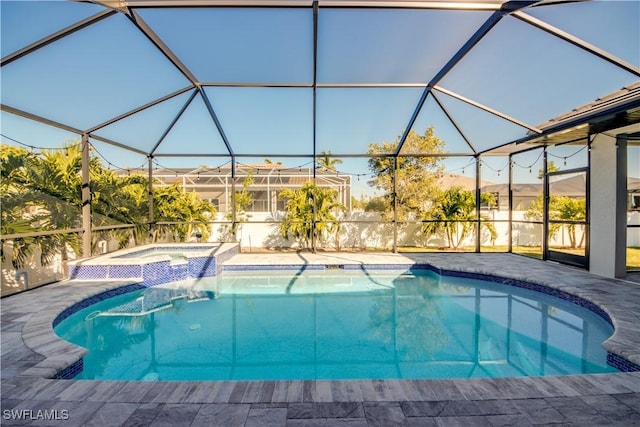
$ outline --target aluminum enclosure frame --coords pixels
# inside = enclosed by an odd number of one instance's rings
[[[85,145],[92,139],[145,156],[149,159],[149,176],[152,177],[152,165],[154,157],[225,157],[231,160],[231,175],[235,184],[237,159],[264,156],[317,158],[317,89],[329,87],[352,88],[373,87],[379,88],[408,87],[423,88],[422,94],[409,118],[394,153],[389,154],[396,165],[404,144],[428,98],[432,97],[473,154],[447,153],[448,157],[459,156],[476,157],[476,194],[479,195],[481,155],[505,155],[498,150],[510,145],[516,148],[508,153],[511,164],[511,156],[530,149],[533,144],[543,147],[552,143],[544,138],[562,130],[583,126],[610,116],[640,107],[640,97],[632,98],[620,104],[594,111],[571,121],[557,124],[543,129],[517,119],[506,112],[499,111],[441,86],[441,82],[505,16],[511,16],[539,30],[543,31],[633,75],[640,78],[640,68],[575,36],[526,13],[525,9],[553,5],[555,1],[407,1],[360,0],[330,1],[283,0],[279,1],[161,0],[98,0],[90,2],[105,6],[105,10],[79,21],[10,54],[0,59],[0,67],[10,64],[38,50],[121,13],[188,81],[190,85],[126,112],[85,129],[81,129],[0,103],[0,110],[79,135]],[[182,60],[144,20],[138,11],[147,8],[299,8],[313,10],[313,78],[310,84],[291,83],[201,82]],[[317,82],[318,60],[318,22],[321,9],[398,9],[472,11],[492,12],[490,16],[456,52],[428,83],[379,83],[327,84]],[[233,141],[229,139],[205,90],[208,87],[258,87],[311,88],[313,96],[312,148],[308,154],[298,155],[271,152],[238,154],[234,150]],[[118,122],[175,97],[190,92],[188,100],[168,124],[153,148],[148,152],[96,134],[99,129]],[[438,98],[437,94],[444,94],[530,131],[530,136],[512,141],[501,141],[499,145],[483,151],[476,148]],[[205,150],[201,154],[155,153],[192,102],[199,96],[203,102],[213,125],[224,143],[227,153],[210,153]],[[91,197],[85,198],[83,178],[83,235],[85,249],[91,238],[90,213],[84,206]],[[372,157],[364,153],[337,157]],[[397,229],[394,233],[394,251],[397,247]],[[476,250],[479,251],[479,233],[476,233]],[[149,221],[153,224],[153,212],[150,206]],[[429,153],[422,153],[427,157],[436,155]],[[553,144],[562,143],[555,140]]]

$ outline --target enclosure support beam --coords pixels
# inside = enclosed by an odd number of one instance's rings
[[[188,69],[163,41],[142,18],[136,11],[132,11],[130,15],[126,15],[131,21],[160,51],[191,83],[195,87],[199,87],[199,82],[192,72]]]
[[[314,1],[312,6],[313,8],[313,56],[312,60],[313,66],[313,86],[312,90],[313,98],[312,140],[313,168],[313,182],[314,186],[312,194],[312,212],[311,235],[311,248],[313,253],[316,252],[317,213],[317,201],[315,195],[317,180],[316,174],[317,156],[317,59],[318,37],[318,16],[319,10],[318,5],[318,1]]]
[[[474,146],[467,137],[460,127],[457,122],[452,116],[447,109],[438,98],[434,92],[431,92],[432,97],[457,131],[458,133],[469,147],[474,154],[477,154],[478,152]]]
[[[392,250],[394,254],[398,252],[397,242],[398,238],[398,233],[397,224],[398,220],[397,205],[397,177],[398,161],[398,157],[394,155],[393,160],[393,191],[392,195],[393,197],[392,201],[393,205],[393,243]]]
[[[90,147],[88,134],[84,133],[82,136],[82,141],[81,146],[82,150],[81,159],[81,186],[82,206],[81,210],[82,216],[82,226],[83,230],[82,239],[82,256],[86,258],[91,256],[92,237],[91,226],[91,202],[90,179],[89,167],[90,161]]]
[[[232,220],[231,229],[231,236],[232,242],[237,242],[237,229],[238,225],[237,220],[236,185],[236,180],[238,179],[235,174],[235,160],[232,160],[232,165],[231,188],[231,209],[232,215],[231,222]]]
[[[476,233],[475,246],[475,252],[478,253],[481,251],[481,161],[480,156],[476,156],[476,172],[475,195],[475,204],[476,214],[475,229]]]
[[[525,128],[537,134],[541,134],[542,130],[528,124],[510,116],[494,109],[449,90],[438,86],[434,86],[433,90],[443,93],[451,97],[484,111],[494,115],[502,119],[510,122],[517,125]]]
[[[508,170],[508,235],[508,252],[511,253],[513,252],[513,169],[514,163],[513,158],[513,154],[509,154]]]
[[[189,86],[164,96],[153,101],[138,107],[116,117],[110,119],[102,123],[95,126],[87,131],[87,133],[92,133],[102,128],[110,125],[127,118],[140,112],[148,109],[163,102],[178,96],[194,88],[191,86]]]
[[[513,16],[535,27],[555,36],[572,44],[626,71],[635,75],[636,77],[640,77],[640,68],[611,54],[610,53],[564,31],[532,16],[520,11],[515,11]]]
[[[153,237],[153,230],[155,222],[154,217],[154,206],[153,208],[154,200],[153,173],[153,156],[149,154],[148,159],[148,210],[149,232],[149,236]],[[184,184],[183,187],[184,190]]]
[[[174,117],[170,123],[153,147],[150,151],[150,154],[153,155],[160,145],[171,131],[180,118],[191,104],[198,92],[194,90],[185,103]]]
[[[0,60],[0,67],[7,65],[31,53],[85,28],[94,24],[110,16],[114,15],[117,12],[113,10],[105,10],[98,13],[78,22],[58,31],[23,48],[13,53],[8,55]]]
[[[395,153],[396,157],[400,153],[405,142],[427,98],[433,87],[439,83],[472,49],[502,18],[506,12],[504,11],[495,11],[484,23],[438,72],[429,83],[423,92],[419,101],[410,119],[408,124],[405,128],[404,132],[398,143]]]
[[[542,172],[543,182],[543,200],[542,223],[542,254],[543,260],[548,260],[549,238],[549,189],[548,168],[548,157],[547,148],[546,144],[543,148],[543,168]]]

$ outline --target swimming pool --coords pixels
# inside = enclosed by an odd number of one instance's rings
[[[59,336],[89,350],[83,361],[83,369],[76,378],[92,379],[173,380],[315,379],[464,378],[558,375],[581,373],[617,372],[606,363],[607,352],[600,345],[613,331],[612,326],[592,311],[555,297],[516,287],[472,279],[437,275],[428,269],[378,270],[322,270],[301,269],[286,271],[223,272],[218,276],[178,282],[137,290],[102,301],[75,312],[57,325],[54,330]]]

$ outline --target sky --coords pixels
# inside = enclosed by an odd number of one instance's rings
[[[314,132],[313,13],[309,8],[247,9],[138,9],[139,14],[202,83],[255,83],[288,84],[296,87],[206,87],[204,91],[235,154],[261,156],[237,159],[241,163],[261,163],[264,154],[291,167],[308,164],[313,150]],[[354,175],[356,191],[365,191],[368,177],[367,160],[350,156],[366,154],[369,144],[395,140],[404,132],[423,92],[423,87],[342,87],[359,83],[426,84],[489,16],[490,12],[320,8],[318,23],[318,49],[315,134],[316,150],[344,156],[338,170]],[[139,106],[188,87],[190,83],[125,17],[118,13],[1,68],[1,102],[82,130],[90,129]],[[437,84],[441,87],[533,126],[638,80],[635,76],[515,18],[507,16]],[[154,148],[182,107],[186,110],[156,150],[156,154],[210,154],[218,157],[156,157],[158,166],[178,167],[217,166],[228,162],[227,148],[201,97],[188,91],[94,133],[148,153]],[[640,1],[595,1],[526,9],[528,13],[615,55],[635,66],[640,66]],[[526,135],[527,129],[470,106],[442,91],[428,97],[412,128],[420,134],[432,125],[450,153],[472,153],[469,147],[446,115],[450,115],[478,152]],[[71,2],[4,1],[0,1],[2,57],[73,23],[104,10],[99,5]],[[78,136],[2,112],[0,116],[2,144],[59,147]],[[131,168],[146,165],[146,157],[93,140],[96,154],[113,167]],[[585,165],[586,156],[577,146],[554,149],[550,158],[559,166],[569,168]],[[481,178],[495,182],[507,182],[506,158],[486,159]],[[522,182],[537,175],[536,153],[518,155],[514,172]],[[471,158],[453,158],[445,162],[445,170],[474,177],[475,169]]]

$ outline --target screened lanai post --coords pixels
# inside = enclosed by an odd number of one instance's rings
[[[231,164],[231,211],[232,215],[231,220],[231,236],[232,242],[237,242],[237,222],[236,199],[236,181],[237,177],[236,172],[235,157],[232,157]]]
[[[548,172],[548,156],[547,147],[546,144],[543,148],[543,168],[542,172],[543,184],[543,201],[542,224],[542,254],[543,260],[548,260],[549,238],[549,206],[550,202],[549,195],[549,182],[547,174]]]
[[[154,211],[153,207],[154,201],[153,175],[153,156],[149,154],[148,159],[148,211],[149,233],[149,237],[152,238],[154,229]]]
[[[481,249],[481,160],[480,155],[476,155],[476,169],[475,192],[475,208],[476,212],[475,225],[476,236],[475,241],[475,252],[479,253]]]
[[[513,159],[513,154],[511,153],[508,158],[509,158],[508,165],[508,252],[511,253],[513,252],[513,194],[513,168],[514,164]]]
[[[394,154],[393,169],[393,190],[392,194],[393,200],[393,242],[392,251],[396,254],[398,251],[397,242],[398,238],[397,221],[398,223],[397,206],[397,178],[398,160],[398,156]]]
[[[318,37],[318,24],[319,4],[317,0],[312,3],[313,13],[313,55],[312,59],[313,63],[313,76],[312,89],[313,103],[312,107],[313,111],[312,124],[312,144],[313,166],[313,178],[314,190],[312,193],[312,212],[311,235],[311,249],[314,254],[316,251],[316,237],[317,207],[315,197],[315,192],[317,189],[316,159],[317,153],[317,67]]]
[[[81,157],[81,177],[82,183],[81,187],[82,205],[82,226],[83,230],[82,243],[82,256],[86,258],[91,256],[92,239],[91,226],[91,202],[90,179],[89,167],[90,161],[90,146],[88,134],[82,134],[81,146],[82,150]]]

